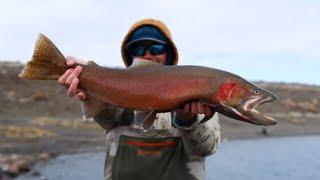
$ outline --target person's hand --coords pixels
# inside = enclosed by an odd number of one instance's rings
[[[183,108],[176,110],[176,115],[180,120],[187,121],[191,121],[195,120],[196,115],[199,114],[203,114],[208,117],[213,115],[214,112],[213,112],[209,106],[205,105],[198,101],[196,101],[189,103],[185,104]]]
[[[82,89],[78,88],[79,82],[79,76],[82,71],[82,67],[81,66],[77,66],[74,68],[69,68],[64,74],[59,77],[58,81],[61,85],[65,86],[68,90],[67,91],[67,95],[73,97],[75,94],[81,100],[85,100],[86,98],[86,92]],[[76,63],[81,64],[86,64],[82,60],[75,58],[71,56],[67,56],[66,59],[66,63],[68,66],[72,66]]]

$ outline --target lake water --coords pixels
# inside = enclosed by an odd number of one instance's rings
[[[275,179],[284,180],[300,180],[304,179],[313,180],[320,180],[320,136],[308,136],[306,137],[294,137],[272,138],[244,140],[239,140],[223,142],[218,152],[214,155],[207,158],[207,180],[213,180],[217,179],[220,180],[271,180]],[[19,178],[21,180],[38,179],[61,180],[96,179],[103,179],[104,153],[88,153],[72,155],[64,155],[52,160],[45,164],[41,164],[37,165],[36,170],[41,173],[41,176],[35,177],[28,174]]]

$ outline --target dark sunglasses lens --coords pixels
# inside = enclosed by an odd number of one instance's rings
[[[133,55],[136,56],[143,56],[145,54],[145,50],[146,48],[142,46],[140,46],[136,47],[133,51]]]
[[[165,52],[165,45],[161,44],[153,44],[155,45],[151,45],[149,48],[150,53],[153,55],[157,55],[161,54]]]

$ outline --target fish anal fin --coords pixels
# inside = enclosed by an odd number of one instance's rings
[[[106,103],[98,99],[100,98],[96,97],[90,93],[87,93],[87,98],[84,102],[83,100],[82,109],[82,115],[84,119],[87,119],[93,117],[103,110],[106,106]]]
[[[204,105],[208,106],[213,109],[218,107],[220,105],[218,104],[212,104],[208,102],[204,101],[201,100],[200,103]]]

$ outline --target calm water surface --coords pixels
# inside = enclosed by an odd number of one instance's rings
[[[220,180],[269,180],[273,179],[286,180],[300,180],[304,179],[313,180],[320,180],[320,136],[309,136],[307,137],[296,137],[272,138],[249,140],[240,140],[223,142],[218,152],[214,155],[207,158],[207,180],[213,180],[217,179]],[[85,154],[68,155],[64,155],[52,160],[45,164],[41,164],[37,165],[36,170],[42,175],[35,177],[28,174],[19,178],[21,180],[38,179],[61,180],[96,179],[103,179],[104,153],[83,153]]]

